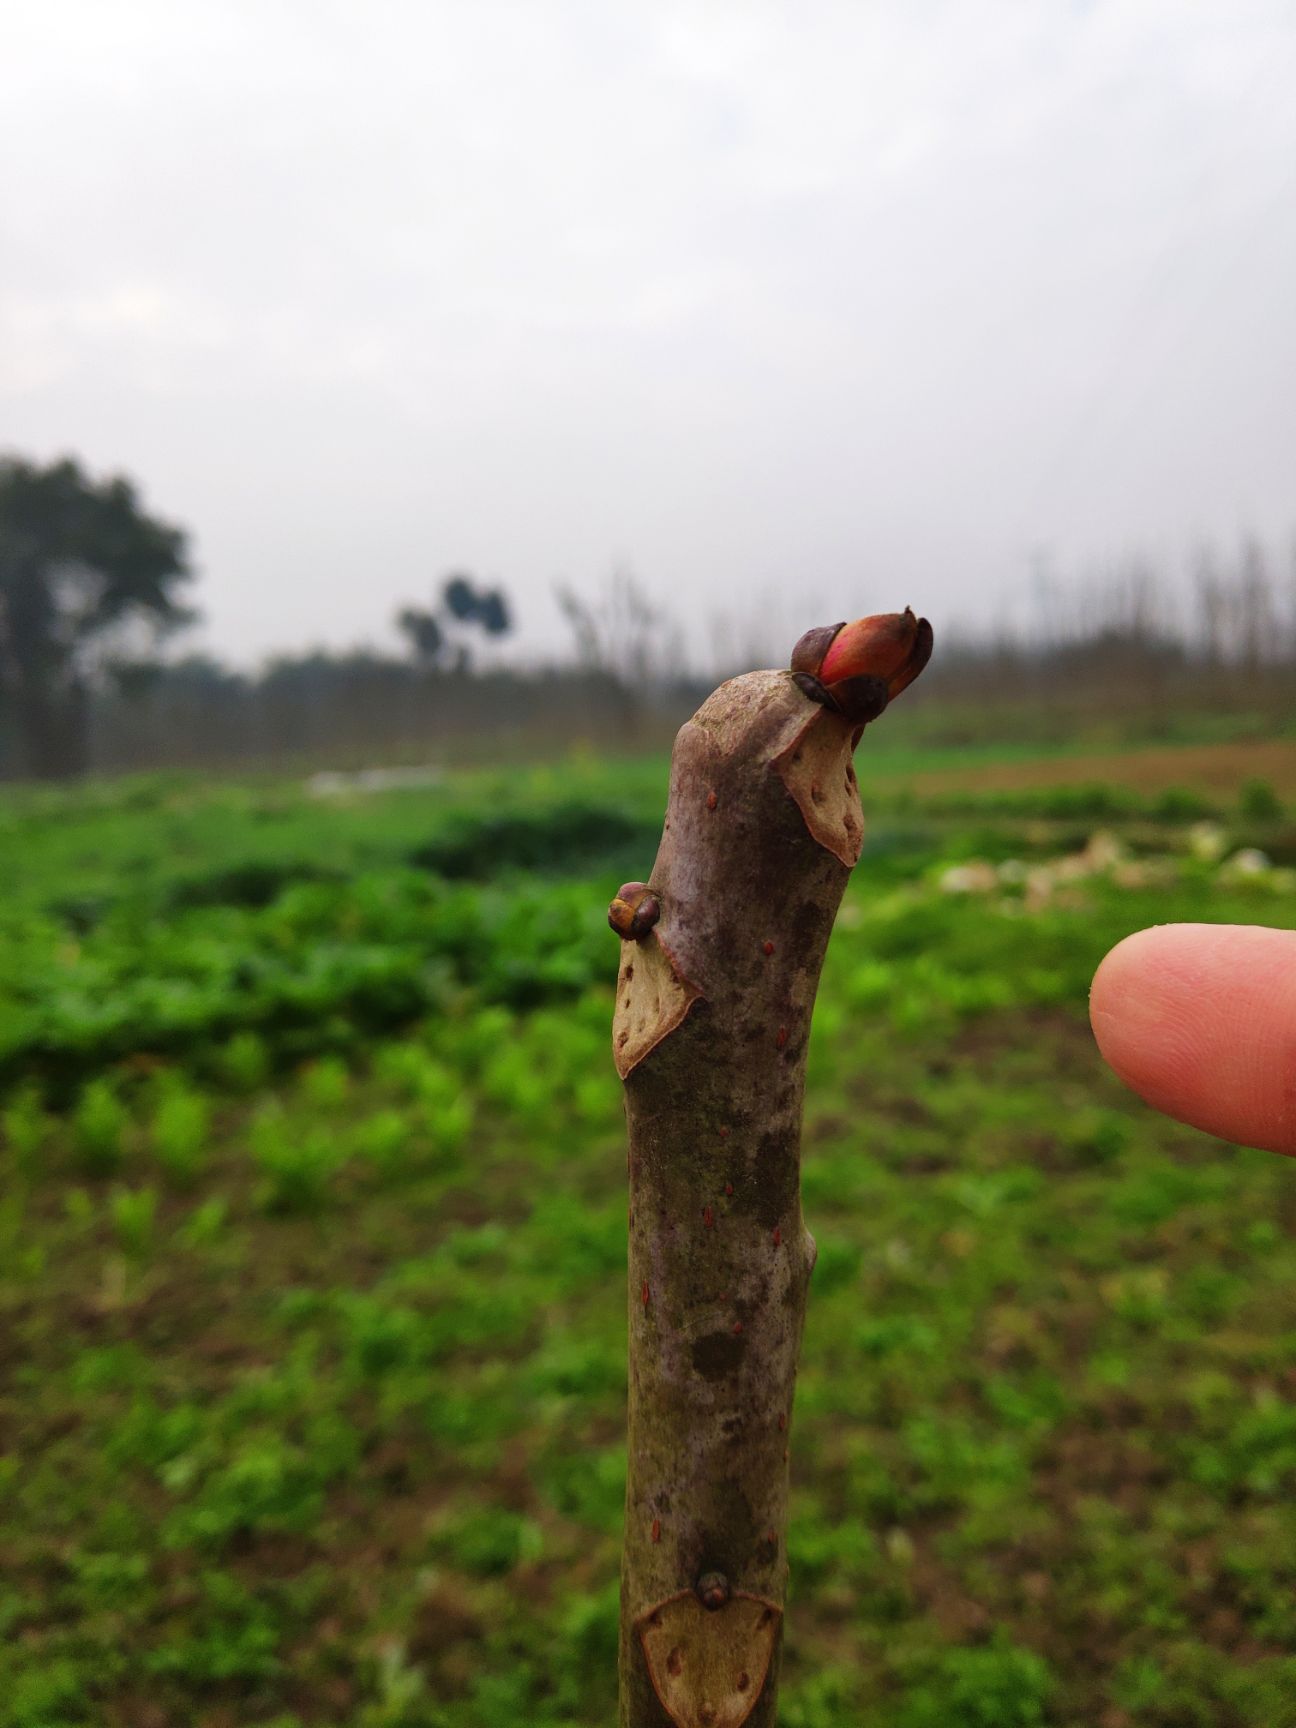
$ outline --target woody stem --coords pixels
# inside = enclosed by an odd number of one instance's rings
[[[862,837],[850,721],[809,699],[789,673],[761,672],[722,685],[678,736],[662,842],[648,883],[661,911],[648,933],[623,941],[614,1037],[629,1129],[629,1455],[622,1587],[621,1728],[775,1722],[786,1561],[789,1446],[797,1361],[815,1250],[799,1206],[800,1140],[806,1053],[815,994],[833,921]]]

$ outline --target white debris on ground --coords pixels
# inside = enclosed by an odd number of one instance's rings
[[[966,863],[952,866],[946,869],[940,877],[940,887],[943,892],[953,894],[966,894],[990,892],[997,888],[1000,880],[995,866],[983,860],[973,860]]]
[[[389,791],[418,789],[437,784],[445,777],[442,768],[430,764],[421,766],[372,768],[350,772],[322,771],[309,777],[304,784],[309,797],[326,798],[358,794],[367,795]]]
[[[1109,880],[1120,889],[1135,890],[1171,886],[1181,873],[1181,859],[1173,854],[1132,859],[1120,838],[1106,830],[1096,831],[1080,851],[1030,865],[1013,858],[996,866],[985,859],[971,859],[947,867],[936,880],[940,892],[953,895],[987,895],[1020,889],[1020,897],[1001,898],[998,908],[1005,912],[1081,904],[1076,886],[1098,876]],[[1227,834],[1219,824],[1195,823],[1188,833],[1186,851],[1195,861],[1217,865],[1216,878],[1222,885],[1253,881],[1277,893],[1296,892],[1296,870],[1275,867],[1268,855],[1256,848],[1242,848],[1225,857]]]
[[[1221,867],[1220,875],[1229,879],[1247,878],[1261,876],[1269,872],[1273,867],[1269,856],[1257,848],[1243,848],[1232,854]]]
[[[1191,855],[1204,862],[1217,862],[1223,857],[1227,844],[1227,837],[1224,829],[1219,823],[1211,821],[1199,821],[1190,827],[1187,834],[1188,848]]]
[[[979,858],[948,867],[938,879],[941,892],[953,894],[991,893],[1002,887],[1023,886],[1027,903],[1048,897],[1059,884],[1071,883],[1111,871],[1126,859],[1125,848],[1116,836],[1106,831],[1097,831],[1081,851],[1044,863],[1028,865],[1017,859],[1010,859],[997,866]]]
[[[1116,866],[1111,873],[1111,878],[1117,887],[1129,890],[1168,886],[1174,881],[1178,873],[1176,861],[1168,856],[1127,861]]]

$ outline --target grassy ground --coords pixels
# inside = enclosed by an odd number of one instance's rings
[[[573,1728],[612,1719],[624,1384],[624,1165],[618,1095],[607,1054],[615,942],[601,922],[610,889],[651,862],[665,766],[658,760],[460,778],[428,791],[315,803],[287,784],[128,783],[67,794],[13,793],[0,808],[0,1070],[4,1091],[0,1195],[0,1728],[291,1728]],[[1129,930],[1172,917],[1296,924],[1291,873],[1220,864],[1242,844],[1290,865],[1296,844],[1273,764],[1240,760],[1239,787],[1196,781],[1188,753],[1169,778],[1108,760],[1102,783],[992,785],[977,760],[928,795],[862,755],[871,844],[843,910],[816,1019],[804,1189],[820,1250],[793,1430],[792,1593],[784,1718],[789,1728],[1195,1728],[1276,1728],[1296,1723],[1296,1170],[1282,1160],[1213,1143],[1143,1112],[1099,1067],[1083,1021],[1087,980],[1104,949]],[[1100,823],[1122,846],[1088,845]]]

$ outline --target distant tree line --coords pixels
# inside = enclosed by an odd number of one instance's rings
[[[206,655],[161,659],[159,646],[195,615],[180,599],[191,577],[186,534],[145,512],[129,480],[93,480],[70,458],[43,467],[15,458],[0,458],[0,778],[40,778],[174,766],[285,765],[546,753],[582,740],[601,747],[663,742],[719,675],[743,669],[736,664],[684,670],[683,631],[657,598],[628,572],[617,572],[594,600],[559,586],[558,600],[573,634],[574,664],[523,670],[478,661],[476,647],[508,636],[514,623],[507,593],[459,570],[444,578],[430,604],[403,606],[394,621],[408,653],[311,651],[275,657],[256,673],[234,671]],[[1161,717],[1186,711],[1296,715],[1296,558],[1285,573],[1255,539],[1246,539],[1232,557],[1202,551],[1186,584],[1173,585],[1138,560],[1068,586],[1043,568],[1036,572],[1034,615],[1027,624],[975,634],[938,629],[938,654],[907,709],[914,719],[935,708],[1002,712],[1005,731],[1021,726],[1021,710],[1052,710],[1063,727],[1074,714],[1141,714],[1153,730]]]
[[[1153,723],[1158,713],[1268,714],[1296,719],[1296,546],[1285,570],[1255,537],[1245,537],[1232,555],[1200,548],[1184,581],[1173,582],[1146,561],[1134,559],[1064,584],[1045,569],[1036,574],[1033,617],[1014,628],[1003,624],[980,635],[947,633],[922,695],[926,701],[1043,706],[1064,714],[1075,711],[1143,714]]]
[[[454,668],[432,672],[416,661],[361,650],[277,657],[255,674],[238,673],[205,656],[187,657],[161,669],[147,687],[128,698],[109,688],[96,693],[90,707],[91,767],[102,772],[174,766],[356,766],[447,757],[463,761],[496,759],[502,754],[539,757],[582,741],[595,748],[625,738],[625,691],[609,674],[568,667],[530,670]]]

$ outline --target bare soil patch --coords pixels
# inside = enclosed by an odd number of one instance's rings
[[[1022,790],[1063,785],[1114,783],[1152,794],[1173,787],[1190,788],[1231,800],[1247,779],[1267,779],[1281,798],[1296,797],[1296,744],[1286,739],[1212,745],[1158,746],[1063,757],[1043,756],[1036,760],[970,765],[966,768],[921,772],[913,776],[910,787],[917,798],[964,790],[984,792]]]

